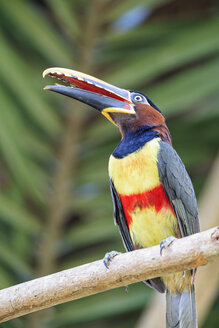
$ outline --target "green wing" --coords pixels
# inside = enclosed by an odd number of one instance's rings
[[[190,235],[196,233],[200,231],[199,225],[197,203],[192,183],[183,163],[180,158],[176,152],[167,142],[161,141],[160,144],[160,150],[158,156],[158,168],[160,180],[162,182],[165,191],[172,205],[176,215],[182,237]]]

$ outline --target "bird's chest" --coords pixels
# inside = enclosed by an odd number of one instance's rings
[[[157,187],[160,183],[157,165],[157,158],[159,149],[159,145],[160,139],[156,138],[145,144],[141,149],[134,152],[122,158],[115,158],[112,154],[109,161],[109,174],[111,178],[118,193],[124,195],[129,195],[138,194],[151,189]]]
[[[116,190],[120,198],[123,207],[125,218],[129,227],[130,234],[134,244],[137,247],[147,247],[155,245],[168,236],[177,234],[177,221],[171,205],[167,197],[162,184],[160,181],[157,165],[157,160],[158,156],[160,139],[154,139],[149,142],[141,149],[119,160],[111,155],[109,163],[109,174],[114,184]]]

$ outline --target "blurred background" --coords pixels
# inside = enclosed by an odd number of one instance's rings
[[[48,78],[42,80],[42,72],[45,68],[55,66],[70,68],[88,73],[121,87],[145,92],[165,114],[173,139],[174,147],[182,158],[192,179],[198,199],[204,193],[208,195],[206,182],[214,169],[214,174],[209,187],[219,178],[219,168],[214,164],[217,156],[219,141],[219,2],[215,0],[101,0],[16,0],[10,1],[0,0],[0,104],[0,289],[31,279],[102,258],[106,252],[113,249],[124,251],[118,230],[113,223],[112,203],[109,190],[107,168],[109,156],[120,140],[119,131],[109,122],[96,112],[60,95],[43,91],[44,86],[54,81]],[[129,286],[129,293],[122,288],[72,302],[4,323],[2,327],[60,328],[77,327],[81,328],[120,327],[140,327],[140,319],[143,312],[153,302],[154,291],[140,283]],[[202,328],[219,328],[219,300],[215,297],[218,285],[214,285],[202,319]],[[209,206],[203,219],[202,229],[210,227],[209,213],[215,213],[218,202],[218,189],[208,198],[217,197]],[[203,300],[212,279],[207,276],[205,281],[201,284],[204,289]]]

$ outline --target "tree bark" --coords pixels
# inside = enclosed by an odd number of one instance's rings
[[[119,255],[114,258],[108,270],[104,265],[102,260],[94,262],[63,271],[14,286],[0,291],[0,322],[6,321],[20,316],[62,303],[84,297],[101,292],[145,280],[176,272],[187,270],[206,264],[215,260],[219,257],[219,227],[218,227],[184,238],[175,240],[168,248],[164,250],[162,256],[160,254],[160,247],[156,246],[146,249],[141,249],[131,252]]]

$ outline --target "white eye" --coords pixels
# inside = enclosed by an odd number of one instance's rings
[[[144,97],[140,95],[135,95],[134,97],[134,101],[141,102],[145,101],[144,100]]]

